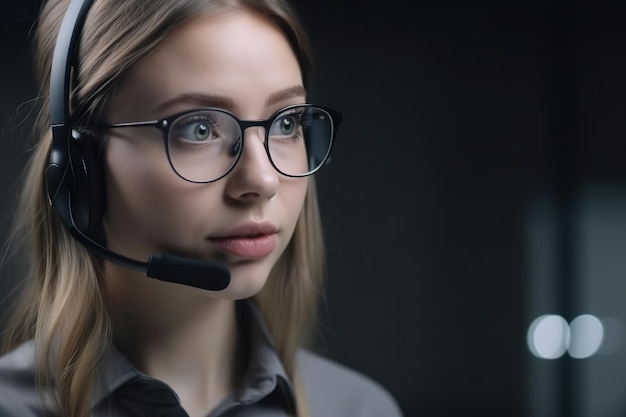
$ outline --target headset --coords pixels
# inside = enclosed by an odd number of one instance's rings
[[[72,0],[62,22],[55,46],[51,70],[49,103],[52,141],[46,174],[48,199],[65,227],[76,240],[97,256],[124,267],[144,272],[148,277],[213,291],[224,290],[230,284],[230,270],[222,263],[189,258],[163,253],[152,253],[148,261],[136,260],[112,251],[97,241],[102,240],[105,187],[102,162],[98,160],[96,153],[84,134],[73,128],[70,112],[70,91],[73,71],[77,68],[80,35],[93,0]]]

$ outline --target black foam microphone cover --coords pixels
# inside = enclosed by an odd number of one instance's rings
[[[212,291],[219,291],[224,289],[229,285],[230,279],[230,272],[226,265],[216,262],[187,258],[169,254],[153,253],[150,257],[148,264],[147,276],[158,280],[176,283]]]

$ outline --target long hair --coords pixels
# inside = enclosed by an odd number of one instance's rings
[[[84,417],[88,415],[98,362],[111,335],[110,322],[101,291],[104,264],[70,236],[48,203],[45,176],[51,142],[47,92],[50,86],[50,71],[55,41],[69,0],[50,0],[42,6],[35,36],[35,62],[40,85],[44,98],[38,124],[39,138],[24,176],[24,183],[15,224],[18,234],[26,237],[29,270],[26,274],[21,298],[9,322],[3,351],[11,350],[28,340],[34,339],[37,353],[37,379],[40,387],[54,391],[60,414],[66,417]],[[78,75],[71,92],[71,108],[73,119],[86,121],[98,119],[130,67],[161,45],[177,28],[196,17],[228,8],[253,10],[271,19],[285,34],[299,62],[306,89],[311,85],[312,57],[309,42],[296,13],[286,0],[96,0],[90,10],[80,43]],[[311,179],[304,205],[290,243],[273,269],[265,286],[255,298],[268,323],[278,353],[295,385],[299,416],[309,415],[295,365],[297,350],[309,341],[325,274],[323,240],[314,181]]]

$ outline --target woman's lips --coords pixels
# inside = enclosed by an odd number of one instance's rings
[[[212,243],[223,250],[234,255],[247,258],[258,258],[263,257],[271,253],[276,246],[277,241],[276,234],[261,234],[263,235],[251,236],[231,236],[219,238],[208,238]]]

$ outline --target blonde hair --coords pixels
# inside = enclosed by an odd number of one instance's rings
[[[12,314],[5,340],[4,351],[11,350],[28,340],[35,339],[38,383],[42,389],[54,389],[60,414],[66,417],[83,417],[89,415],[92,391],[98,362],[111,335],[110,323],[100,288],[104,264],[70,236],[48,203],[45,176],[51,142],[47,97],[39,121],[40,137],[24,177],[24,184],[15,225],[21,235],[26,237],[29,269],[20,301]],[[129,68],[156,48],[178,27],[201,14],[211,13],[218,10],[243,8],[260,13],[272,20],[286,35],[300,64],[305,87],[309,87],[312,64],[310,47],[300,21],[286,0],[96,0],[90,10],[80,44],[78,76],[72,92],[72,111],[76,119],[90,120],[98,118]],[[311,177],[307,196],[290,243],[272,271],[266,285],[255,298],[268,323],[278,353],[295,384],[299,416],[307,416],[306,403],[295,365],[297,350],[309,342],[323,285],[324,269],[323,239],[314,182]],[[55,40],[69,0],[49,0],[42,8],[36,34],[36,65],[42,92],[49,91],[51,66]]]

